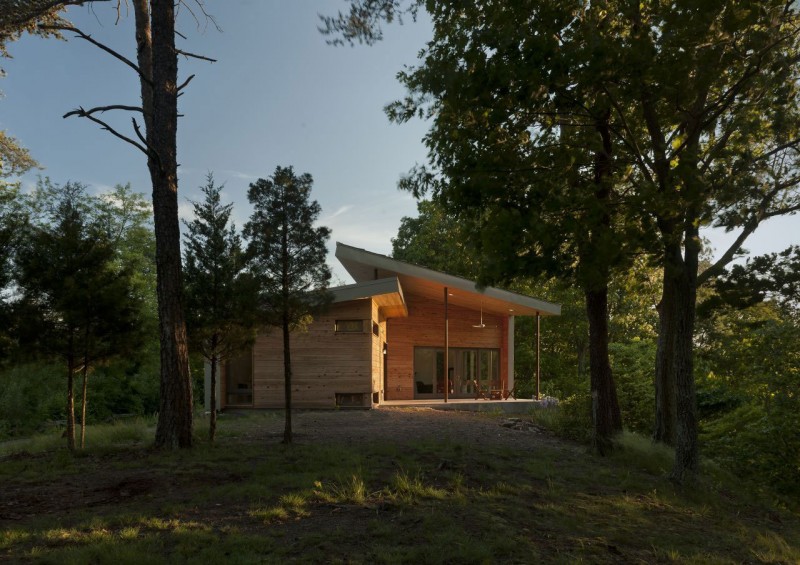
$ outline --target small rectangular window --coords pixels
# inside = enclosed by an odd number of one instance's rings
[[[380,336],[380,328],[378,323],[373,322],[372,325],[372,333],[376,336]]]
[[[335,331],[338,333],[364,333],[364,320],[336,320],[335,325]]]

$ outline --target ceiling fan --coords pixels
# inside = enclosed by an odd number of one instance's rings
[[[484,328],[486,327],[483,321],[482,305],[482,301],[481,303],[481,308],[480,313],[481,311],[480,318],[480,324],[478,325],[473,325],[474,328]]]

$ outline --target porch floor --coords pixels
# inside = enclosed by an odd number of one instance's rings
[[[382,408],[401,407],[428,408],[440,410],[450,410],[480,412],[501,411],[507,413],[526,413],[534,407],[542,404],[542,400],[528,399],[521,399],[493,400],[456,398],[450,399],[446,402],[442,399],[389,400],[383,402],[375,408]]]

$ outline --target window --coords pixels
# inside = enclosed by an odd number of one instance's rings
[[[364,333],[364,320],[336,320],[335,325],[335,333]]]
[[[376,336],[380,336],[380,328],[378,323],[373,322],[372,325],[372,333]]]

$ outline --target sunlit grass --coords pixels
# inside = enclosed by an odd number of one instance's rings
[[[800,520],[739,492],[736,478],[709,472],[695,488],[678,487],[668,480],[672,453],[640,436],[622,434],[612,457],[598,459],[580,445],[549,441],[530,452],[454,439],[421,441],[398,445],[375,443],[280,446],[253,439],[253,428],[271,417],[255,413],[222,422],[220,440],[213,447],[199,440],[194,450],[165,453],[130,447],[141,441],[136,422],[123,422],[99,436],[103,443],[91,457],[74,458],[63,447],[2,463],[29,465],[28,474],[18,475],[1,471],[6,483],[32,488],[35,468],[48,469],[53,479],[106,469],[144,473],[162,487],[94,513],[91,508],[22,520],[0,534],[0,560],[54,563],[271,562],[279,561],[391,563],[404,562],[712,562],[800,562]],[[145,443],[151,433],[145,422]]]

